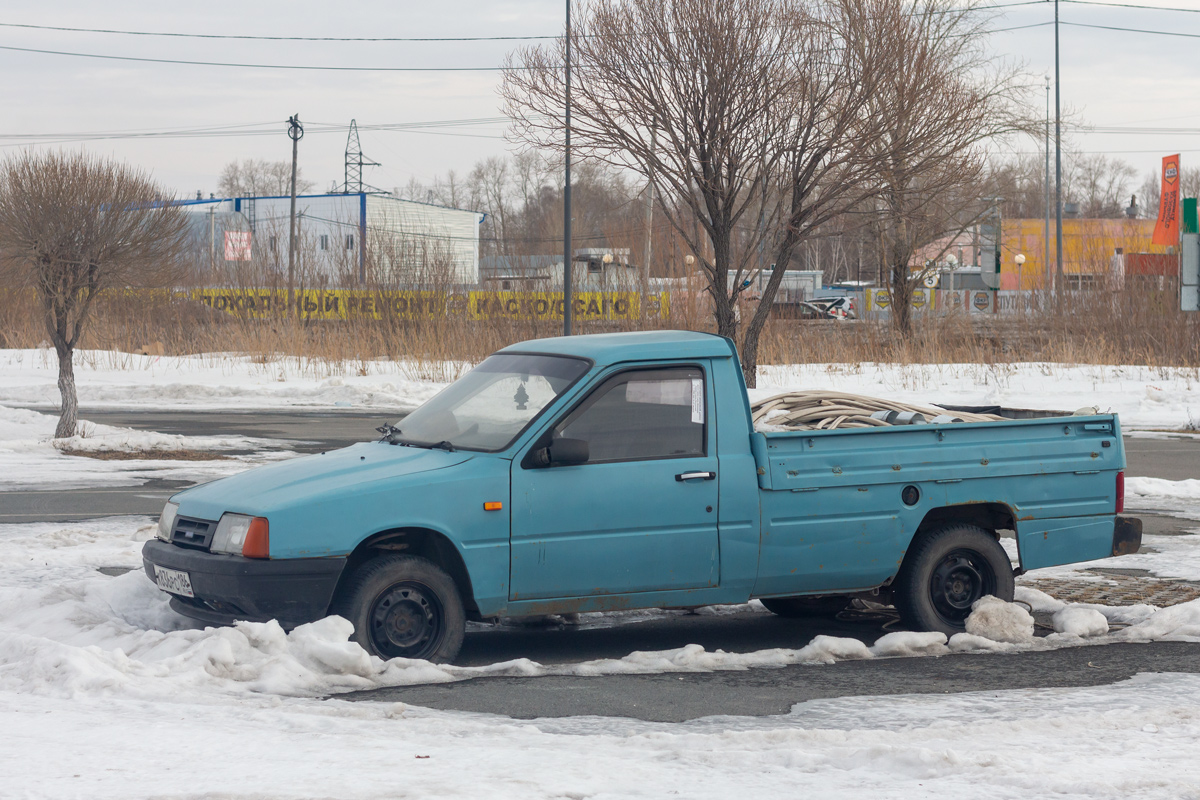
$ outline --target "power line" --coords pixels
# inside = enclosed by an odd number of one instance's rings
[[[272,121],[222,126],[173,128],[121,129],[108,131],[8,134],[0,134],[0,147],[22,146],[32,144],[55,144],[88,141],[135,139],[175,139],[277,136],[283,123]],[[358,126],[362,130],[477,138],[502,139],[502,135],[467,133],[439,129],[446,128],[453,129],[476,126],[507,124],[508,117],[486,117],[398,123],[382,123]],[[309,134],[345,133],[346,123],[309,123],[305,128]]]
[[[4,46],[0,45],[0,50],[110,60],[183,65],[228,67],[250,69],[306,70],[315,71],[394,72],[482,72],[499,71],[506,68],[497,66],[485,67],[373,67],[260,64],[167,59],[87,53]],[[515,66],[511,69],[536,69],[533,67]]]
[[[1065,3],[1116,8],[1122,8],[1140,10],[1151,10],[1190,13],[1200,13],[1200,9],[1194,9],[1173,7],[1142,5],[1124,3],[1102,2],[1098,0],[1060,0]]]
[[[15,23],[0,23],[0,27],[19,28],[40,30],[155,37],[167,37],[226,40],[277,41],[346,42],[463,42],[488,41],[518,41],[556,39],[561,36],[498,36],[476,37],[367,37],[289,36],[214,34],[86,28]]]
[[[1121,32],[1127,32],[1156,35],[1170,36],[1188,38],[1200,38],[1200,34],[1168,31],[1149,30],[1115,26],[1110,26],[1082,23],[1062,21],[1061,25],[1107,30]]]

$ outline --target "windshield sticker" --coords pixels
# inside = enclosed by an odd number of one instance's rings
[[[703,424],[704,420],[704,407],[703,380],[699,378],[693,378],[691,381],[691,423]]]

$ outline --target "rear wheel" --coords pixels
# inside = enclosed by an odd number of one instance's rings
[[[953,524],[936,530],[914,543],[897,577],[894,603],[906,625],[917,630],[939,631],[951,635],[965,630],[965,623],[974,602],[987,594],[1011,603],[1014,593],[1014,576],[1010,558],[993,535],[975,525]]]
[[[781,598],[763,598],[759,600],[767,610],[777,615],[790,618],[809,617],[833,617],[848,607],[851,602],[851,598],[844,596],[801,596]]]
[[[400,657],[448,663],[459,653],[465,634],[465,614],[462,601],[454,581],[444,570],[424,558],[404,555],[390,555],[371,560],[359,567],[340,590],[331,611],[348,619],[354,626],[354,639],[371,653],[385,659]]]

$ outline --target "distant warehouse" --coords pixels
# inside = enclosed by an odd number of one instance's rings
[[[479,226],[485,214],[367,193],[305,195],[297,197],[297,272],[305,282],[336,286],[379,285],[444,287],[477,285],[480,281],[479,258]],[[288,263],[290,196],[194,199],[183,203],[192,218],[196,262],[202,271],[207,268],[210,283],[246,283],[286,274]]]

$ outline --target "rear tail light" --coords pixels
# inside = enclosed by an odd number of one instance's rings
[[[1125,489],[1125,479],[1124,472],[1122,471],[1117,473],[1116,478],[1116,490],[1115,513],[1120,514],[1124,512]]]

